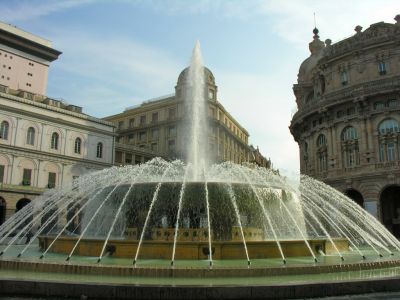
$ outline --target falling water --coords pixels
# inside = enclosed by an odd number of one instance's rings
[[[211,231],[210,213],[209,194],[207,185],[207,181],[205,181],[204,184],[205,192],[206,208],[207,218],[208,236],[209,255],[209,262],[210,268],[212,265],[212,251],[211,238],[212,240]]]

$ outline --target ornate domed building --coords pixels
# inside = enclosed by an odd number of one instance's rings
[[[334,44],[328,38],[324,43],[319,39],[318,31],[315,27],[313,40],[309,45],[311,55],[300,66],[297,83],[293,87],[298,109],[291,121],[290,130],[300,148],[300,172],[321,180],[346,194],[383,222],[382,223],[398,237],[400,237],[400,23],[400,15],[396,15],[394,24],[381,22],[372,25],[363,31],[361,25],[355,28],[356,34]]]

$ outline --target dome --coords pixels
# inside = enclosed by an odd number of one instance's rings
[[[215,85],[215,78],[212,72],[206,67],[204,67],[205,73],[205,75],[207,79],[207,83],[211,85]],[[177,85],[179,85],[184,84],[189,68],[190,67],[186,67],[180,74],[178,77]]]
[[[309,44],[309,49],[311,53],[310,57],[309,57],[305,60],[303,62],[300,66],[298,76],[298,82],[301,83],[306,82],[310,82],[312,79],[312,71],[316,66],[323,55],[325,46],[324,42],[320,41],[319,38],[318,33],[318,29],[315,28],[313,31],[314,33],[314,40],[310,43]]]

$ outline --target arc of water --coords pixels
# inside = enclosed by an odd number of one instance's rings
[[[57,208],[53,214],[45,221],[33,236],[30,241],[23,249],[18,255],[18,257],[22,256],[23,253],[28,249],[31,244],[52,221],[58,216],[60,211],[62,211],[70,205],[74,200],[74,198],[72,198],[68,200],[70,201],[66,201],[63,206]]]
[[[178,208],[177,217],[175,225],[174,238],[173,248],[171,262],[171,266],[175,265],[174,264],[176,249],[177,239],[179,227],[179,220],[181,212],[183,199],[185,193],[186,183],[188,172],[188,171],[190,167],[190,163],[186,168],[182,184],[180,192],[179,200],[178,204]]]
[[[205,192],[207,217],[208,233],[208,237],[209,255],[209,264],[211,268],[213,263],[212,256],[211,235],[211,229],[210,214],[209,195],[206,177],[205,179],[205,184],[204,182]],[[205,169],[204,172],[205,174]]]
[[[21,230],[13,237],[5,248],[0,252],[0,256],[4,254],[15,242],[16,240],[20,238],[20,236],[38,220],[60,202],[61,202],[61,198],[56,202],[50,202],[50,205],[49,205],[41,212],[32,219],[32,221],[25,225],[22,230]],[[7,237],[12,233],[10,232],[0,240],[0,243]],[[27,215],[24,219],[24,221],[28,219],[31,215]],[[48,203],[49,201],[45,202]]]
[[[243,242],[248,266],[250,266],[251,262],[249,258],[249,256],[247,246],[244,235],[243,228],[240,217],[240,213],[237,204],[236,197],[233,190],[232,186],[233,185],[229,183],[227,186],[228,192],[230,196],[231,202],[234,208],[237,219],[239,226]]]
[[[364,217],[375,226],[371,227],[375,229],[378,228],[380,229],[376,231],[371,231],[370,235],[375,235],[375,237],[384,243],[383,237],[393,246],[400,252],[400,242],[374,217],[368,213],[362,208],[354,203],[349,201],[340,199],[341,200],[341,204],[345,206],[349,210],[356,212],[357,217]],[[322,187],[320,190],[322,192],[326,195],[329,192],[336,192],[333,188],[328,186],[323,188],[322,185],[317,181],[314,182],[318,187]],[[345,197],[343,194],[341,197]]]
[[[32,210],[33,212],[34,206],[35,205],[31,202],[26,206],[22,209],[18,211],[14,214],[12,218],[7,219],[0,227],[0,237],[2,237],[4,233],[8,232],[10,230],[14,230],[17,224],[24,218],[25,214],[30,214]]]
[[[97,261],[99,263],[101,260],[103,256],[109,239],[111,235],[114,228],[116,222],[128,197],[131,192],[131,191],[136,183],[136,179],[140,177],[142,174],[149,166],[146,165],[146,167],[141,168],[132,181],[119,206],[112,223],[108,232],[104,243],[103,244],[102,249]]]
[[[338,249],[336,245],[333,241],[330,235],[326,229],[315,215],[312,211],[311,209],[309,210],[307,210],[307,212],[317,223],[320,227],[324,233],[328,238],[335,250],[338,254],[342,261],[344,261],[344,258],[340,251]],[[307,198],[304,194],[303,197]],[[306,202],[300,202],[303,204]]]
[[[136,251],[135,256],[133,261],[133,265],[136,265],[141,247],[144,237],[144,236],[151,213],[155,203],[157,201],[159,192],[165,177],[170,170],[172,166],[171,164],[164,172],[160,181],[157,185],[147,214],[144,224]]]
[[[322,215],[327,222],[334,226],[335,230],[340,234],[344,236],[356,250],[360,255],[364,260],[365,258],[365,256],[363,252],[361,252],[361,251],[352,240],[336,223],[331,221],[329,217],[319,206],[315,205],[311,206],[311,204],[309,209],[316,208]],[[307,204],[306,201],[305,204]],[[376,249],[374,248],[373,248],[374,250]]]
[[[26,225],[9,243],[14,243],[26,230],[28,228],[41,217],[46,213],[53,207],[52,205],[48,205],[48,206],[34,218],[33,217],[32,221],[27,224]],[[31,216],[30,212],[24,215],[24,216],[19,222],[15,224],[15,227],[14,227],[0,239],[0,244],[8,237],[9,237],[14,230],[14,228],[17,228],[26,223],[26,222]],[[51,201],[55,198],[56,195],[54,195],[45,201],[45,204],[48,203],[55,205],[62,201],[63,198],[64,200],[64,197],[60,197],[56,202]],[[4,249],[1,253],[0,251],[0,256],[4,253]],[[25,209],[23,213],[26,213]]]
[[[367,237],[368,234],[357,224],[348,218],[342,218],[342,222],[343,221],[349,225],[350,227],[354,228],[359,232],[363,233],[364,237],[363,238],[373,249],[379,256],[383,256],[376,249],[373,245],[371,240]],[[315,206],[316,207],[325,215],[325,219],[329,222],[334,226],[338,227],[342,234],[343,234],[358,251],[363,258],[365,258],[365,257],[358,248],[346,234],[342,231],[341,231],[340,226],[330,220],[328,215],[317,205],[315,205],[315,202],[311,197],[307,199],[310,199]],[[338,214],[340,213],[338,209],[329,203],[325,203],[329,208],[330,209]],[[382,248],[388,252],[391,253],[387,248],[382,245]],[[316,196],[319,196],[315,193],[312,193]],[[376,242],[375,240],[375,244],[377,244]]]
[[[94,214],[92,216],[87,225],[82,232],[78,239],[73,248],[70,252],[66,260],[69,261],[75,250],[78,245],[86,232],[90,226],[90,225],[101,209],[115,191],[124,181],[124,178],[122,181],[121,179],[106,197],[99,206],[96,210]]]
[[[105,186],[100,189],[82,205],[74,215],[64,226],[60,231],[49,245],[45,251],[44,251],[40,257],[41,258],[43,258],[51,248],[56,241],[66,229],[74,220],[84,209],[87,206],[100,194],[108,187],[106,186]],[[84,198],[81,198],[77,203],[76,205],[80,204],[81,200],[82,202]]]
[[[300,228],[297,222],[288,208],[280,196],[278,198],[286,211],[297,229],[302,237],[315,262],[317,262],[317,259],[312,250],[308,241],[303,232]]]
[[[263,213],[266,218],[269,225],[273,234],[274,239],[277,245],[284,264],[286,264],[286,260],[280,243],[272,223],[268,212],[258,192],[250,181],[249,177],[242,171],[241,166],[239,169],[240,173],[244,176],[248,184],[249,184],[259,203]]]

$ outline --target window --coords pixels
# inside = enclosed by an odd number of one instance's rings
[[[132,117],[129,121],[129,127],[132,128],[134,127],[135,119],[133,118]]]
[[[339,112],[338,110],[336,114],[337,118],[341,118],[344,114],[343,111],[340,110]]]
[[[31,180],[32,170],[30,169],[23,169],[23,175],[22,184],[28,186],[32,185],[31,184]]]
[[[386,63],[382,61],[378,62],[378,70],[380,75],[385,75],[386,73]]]
[[[386,119],[380,123],[378,129],[380,134],[385,134],[390,133],[399,132],[399,125],[397,121],[393,119]]]
[[[26,143],[26,144],[30,145],[34,145],[35,137],[35,129],[33,127],[29,127],[27,132]]]
[[[132,134],[128,135],[128,141],[129,143],[133,143],[134,141],[134,136],[135,135]]]
[[[158,113],[153,113],[152,116],[152,123],[154,123],[158,122]]]
[[[100,141],[97,145],[96,157],[98,158],[102,158],[103,149],[103,145]]]
[[[115,162],[118,163],[122,163],[122,152],[120,151],[116,151],[115,154]]]
[[[355,128],[350,126],[344,129],[342,133],[342,141],[345,141],[358,139],[357,132]]]
[[[172,151],[175,150],[175,140],[169,140],[168,143],[168,150]]]
[[[54,188],[56,185],[56,173],[50,172],[49,171],[48,178],[48,188]]]
[[[79,137],[75,139],[74,148],[74,153],[79,154],[81,154],[81,146],[82,142],[81,137],[80,139]]]
[[[125,163],[127,164],[131,164],[132,162],[132,154],[130,153],[125,153]]]
[[[324,134],[320,134],[317,139],[317,149],[318,167],[318,171],[321,172],[326,171],[328,168],[328,163],[327,165],[328,160],[328,156],[326,144],[327,144],[327,140],[325,135]]]
[[[170,119],[174,119],[176,116],[176,109],[174,108],[169,108],[168,113],[168,118]]]
[[[386,119],[380,123],[378,127],[379,139],[379,159],[381,162],[388,161],[393,161],[399,158],[400,154],[400,146],[399,135],[400,131],[399,128],[399,124],[396,120],[392,119]]]
[[[154,128],[156,129],[152,129],[152,138],[153,140],[157,140],[159,135],[159,132],[158,128]]]
[[[376,110],[380,110],[385,108],[385,103],[381,102],[375,102],[374,105],[374,109]]]
[[[341,83],[343,85],[347,85],[348,83],[348,76],[347,71],[342,71],[340,75]]]
[[[211,89],[209,89],[209,96],[208,94],[209,98],[209,99],[213,100],[215,97],[215,91]]]
[[[158,150],[158,144],[156,143],[152,143],[151,146],[151,150],[155,152],[159,151]]]
[[[124,121],[119,121],[118,124],[118,129],[122,129],[124,125]]]
[[[400,103],[399,100],[393,99],[389,100],[388,99],[387,105],[389,108],[398,107]]]
[[[7,121],[3,121],[2,123],[1,121],[0,130],[0,139],[8,140],[9,124]]]
[[[142,142],[146,140],[146,132],[144,131],[140,132],[139,133],[139,141],[141,141]]]
[[[54,132],[51,137],[51,149],[55,149],[56,150],[58,149],[59,137],[58,133]]]
[[[4,165],[0,165],[0,183],[4,183],[4,179],[5,167]]]
[[[351,115],[355,114],[355,108],[353,107],[351,107],[347,109],[347,115]]]
[[[360,164],[359,150],[358,143],[358,136],[357,132],[355,128],[351,126],[347,126],[349,127],[344,128],[341,135],[343,160],[344,167],[353,167]]]
[[[142,116],[140,116],[140,125],[145,125],[146,123],[146,116],[144,115]]]
[[[174,126],[170,126],[168,129],[168,136],[172,137],[176,136],[176,127]]]
[[[320,134],[317,139],[317,146],[320,147],[325,146],[326,144],[326,139],[325,135],[321,134]]]

